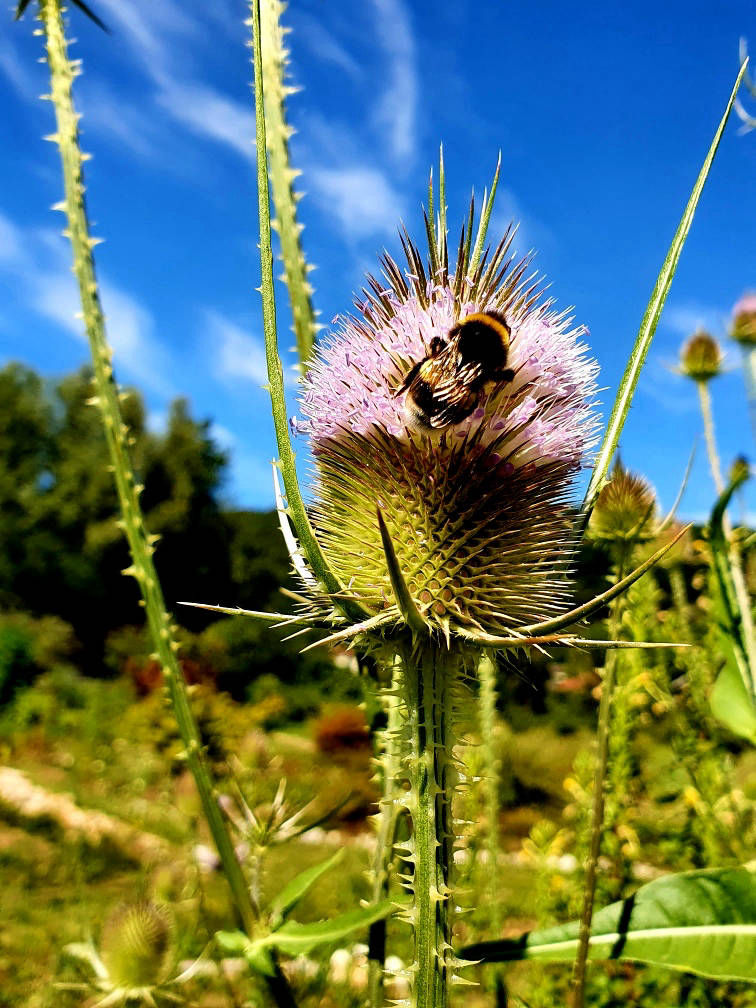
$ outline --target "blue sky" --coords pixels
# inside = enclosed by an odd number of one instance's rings
[[[303,90],[289,101],[294,162],[301,171],[303,238],[323,324],[351,308],[352,295],[384,246],[397,252],[396,225],[401,217],[419,239],[428,168],[444,142],[448,180],[449,217],[456,232],[472,186],[481,193],[502,150],[502,182],[491,234],[494,239],[512,217],[521,222],[521,251],[534,247],[560,304],[574,304],[600,365],[606,416],[651,288],[734,81],[739,35],[756,37],[752,2],[645,2],[574,5],[555,1],[461,4],[445,0],[366,0],[361,4],[292,0],[286,13],[294,83]],[[144,390],[153,426],[160,427],[173,396],[188,396],[196,416],[213,418],[215,435],[233,457],[225,499],[250,508],[272,506],[269,461],[274,454],[261,340],[251,77],[241,1],[91,0],[112,31],[107,37],[73,10],[74,54],[85,62],[76,90],[88,163],[89,209],[102,243],[97,258],[118,376]],[[52,107],[36,100],[47,88],[41,48],[30,14],[0,34],[0,98],[5,113],[0,185],[0,360],[19,359],[53,376],[84,363],[86,354],[60,218],[48,210],[61,196],[57,151],[40,138],[53,130]],[[700,424],[694,386],[669,372],[681,342],[700,322],[724,338],[731,306],[746,288],[756,288],[756,133],[740,136],[733,120],[714,166],[623,436],[622,457],[654,483],[664,505],[671,504]],[[713,392],[723,460],[753,450],[737,347],[728,346],[729,373],[715,381]],[[698,518],[709,510],[713,493],[701,449],[682,511]],[[278,291],[284,348],[291,343],[283,288]]]

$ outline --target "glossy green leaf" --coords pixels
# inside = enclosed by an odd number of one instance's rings
[[[756,711],[744,684],[743,675],[738,666],[736,652],[731,648],[727,663],[718,675],[710,696],[710,704],[712,712],[717,720],[736,735],[747,740],[756,746]]]
[[[713,568],[716,580],[715,604],[720,633],[720,645],[725,658],[725,664],[718,677],[710,697],[712,711],[717,720],[735,734],[756,744],[756,704],[750,686],[756,679],[756,670],[749,656],[743,625],[743,618],[750,619],[750,612],[742,613],[731,565],[731,546],[727,539],[724,523],[726,509],[734,493],[747,479],[747,472],[740,472],[730,483],[714,505],[709,525],[709,536]]]
[[[653,339],[694,215],[747,66],[745,61],[740,70],[725,110],[694,186],[654,287],[615,399],[610,417],[581,510],[581,524],[585,526],[596,499],[603,486],[619,441],[622,429],[630,408],[640,374]]]
[[[301,872],[285,886],[271,902],[271,912],[275,921],[274,928],[286,917],[288,913],[303,897],[322,875],[326,873],[342,859],[344,851],[342,847],[332,857]]]
[[[339,941],[356,931],[365,930],[374,922],[390,915],[396,907],[391,900],[385,900],[380,903],[349,911],[328,920],[304,924],[292,921],[287,922],[271,934],[251,942],[244,953],[247,958],[263,950],[274,948],[285,954],[293,956],[310,954],[318,946]]]
[[[266,947],[259,942],[252,942],[247,935],[240,931],[228,932],[220,931],[215,934],[216,942],[220,951],[228,956],[244,957],[252,971],[267,977],[274,977],[276,970],[270,948]]]
[[[641,887],[633,896],[599,910],[593,917],[589,954],[591,960],[632,960],[715,978],[756,981],[756,869],[746,867],[695,871],[661,878]],[[524,934],[519,938],[470,945],[460,952],[460,957],[484,963],[523,960],[572,961],[578,948],[579,921]]]

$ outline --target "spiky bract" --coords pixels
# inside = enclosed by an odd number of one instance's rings
[[[595,424],[592,403],[596,370],[568,316],[539,301],[538,285],[527,260],[514,265],[509,255],[510,233],[491,256],[472,271],[463,240],[456,274],[449,274],[444,247],[435,271],[431,256],[426,270],[417,248],[403,236],[409,268],[405,275],[387,255],[382,261],[384,282],[369,277],[369,288],[357,303],[361,317],[348,317],[324,344],[308,373],[301,404],[305,419],[295,429],[309,434],[317,469],[317,495],[312,515],[325,553],[339,579],[370,613],[396,613],[375,511],[380,507],[413,600],[426,621],[446,634],[509,634],[519,627],[563,612],[569,591],[569,568],[573,545],[569,519],[573,480],[593,440]],[[426,357],[433,337],[445,338],[458,320],[479,310],[502,313],[512,331],[508,363],[515,373],[513,382],[491,386],[470,417],[439,432],[417,430],[407,416],[397,390],[411,365]]]

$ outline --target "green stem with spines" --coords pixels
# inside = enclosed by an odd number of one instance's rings
[[[579,943],[572,976],[572,995],[571,1008],[583,1008],[585,1001],[586,973],[593,913],[606,798],[605,789],[609,756],[611,708],[615,684],[618,655],[616,651],[609,651],[606,656],[601,688],[597,733],[597,755],[594,775],[589,848],[584,886],[583,904],[580,921]],[[609,639],[617,639],[621,622],[621,596],[612,602],[609,620]],[[614,580],[621,580],[624,574],[626,551],[622,550]]]
[[[312,528],[300,490],[296,471],[295,456],[291,445],[284,389],[283,371],[278,351],[270,215],[270,197],[267,164],[267,150],[260,22],[260,0],[251,0],[250,4],[254,76],[259,227],[260,231],[261,298],[268,379],[274,425],[287,504],[287,512],[290,517],[300,545],[313,573],[325,592],[331,595],[344,591],[329,565]],[[338,605],[350,619],[363,620],[367,614],[357,603],[342,600]]]
[[[285,6],[278,0],[263,0],[261,8],[262,48],[262,64],[268,162],[275,218],[271,225],[278,233],[284,270],[283,278],[288,290],[300,368],[304,372],[313,350],[318,328],[312,301],[313,289],[307,277],[312,268],[306,263],[300,239],[303,226],[297,219],[297,203],[300,197],[293,189],[293,182],[300,173],[291,167],[289,152],[289,140],[295,131],[287,123],[285,113],[285,98],[297,90],[284,82],[289,53],[283,43],[283,30],[279,22]]]
[[[376,842],[372,868],[372,903],[378,903],[389,897],[396,832],[400,809],[399,792],[399,780],[403,717],[401,691],[402,674],[400,660],[396,657],[393,664],[391,684],[382,697],[383,705],[387,719],[386,727],[382,733],[380,760],[383,791],[378,818]],[[371,1008],[383,1008],[385,987],[386,921],[382,919],[371,925],[369,930],[368,973],[368,1003]]]
[[[492,656],[486,652],[478,663],[480,732],[483,762],[484,786],[486,818],[486,849],[488,856],[488,886],[491,896],[489,911],[490,929],[497,937],[502,929],[500,864],[501,860],[499,825],[500,802],[499,797],[501,769],[495,746],[497,699],[497,665]],[[496,1004],[506,1004],[506,998],[503,968],[497,964],[492,971],[492,980],[496,996]]]
[[[403,915],[413,926],[415,942],[415,962],[410,968],[412,979],[412,1008],[447,1008],[449,988],[456,962],[451,949],[452,903],[451,878],[454,836],[451,805],[457,777],[454,755],[456,699],[461,668],[461,656],[425,641],[403,655],[402,674],[408,744],[405,762],[410,788],[404,800],[412,820],[412,834],[403,857],[415,867],[407,886],[413,894],[413,906]]]
[[[182,741],[188,767],[194,779],[203,809],[241,923],[247,934],[253,934],[258,915],[226,825],[203,753],[200,735],[177,658],[179,648],[153,561],[156,538],[147,532],[139,500],[141,488],[136,481],[129,451],[129,431],[122,418],[119,396],[112,365],[112,352],[107,342],[92,249],[95,243],[91,236],[85,202],[85,191],[78,131],[78,117],[74,107],[72,90],[75,71],[68,57],[60,0],[40,0],[40,17],[42,21],[51,80],[51,97],[55,110],[57,129],[55,137],[61,158],[64,187],[64,205],[85,326],[93,363],[95,394],[92,400],[100,409],[122,516],[121,521],[133,562],[128,571],[139,583],[150,632]],[[294,1008],[293,997],[283,974],[277,968],[274,976],[267,979],[268,989],[279,1008]]]
[[[142,593],[149,627],[185,749],[187,762],[196,782],[202,805],[239,913],[245,928],[251,930],[256,919],[256,914],[217,801],[211,778],[202,755],[200,734],[193,716],[177,658],[178,647],[152,559],[155,539],[147,533],[139,502],[140,486],[136,483],[128,447],[129,431],[122,418],[118,391],[112,367],[112,353],[106,341],[104,318],[100,301],[85,201],[81,154],[78,137],[78,118],[73,105],[72,88],[75,73],[67,54],[61,6],[58,0],[41,0],[40,13],[44,28],[57,126],[56,139],[61,156],[65,196],[64,202],[85,327],[92,356],[96,394],[93,400],[100,408],[122,515],[122,524],[134,562],[127,572],[135,577]]]
[[[493,895],[490,906],[490,922],[492,931],[496,934],[500,933],[502,921],[498,896],[500,892],[499,877],[500,852],[499,831],[499,793],[500,769],[495,747],[497,697],[496,680],[497,665],[489,654],[484,654],[478,665],[479,692],[479,714],[484,780],[486,819],[486,847],[489,858],[490,888]]]

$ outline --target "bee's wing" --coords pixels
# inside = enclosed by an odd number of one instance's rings
[[[476,365],[468,365],[459,369],[450,357],[449,366],[439,367],[434,384],[434,408],[428,419],[431,427],[440,429],[460,422],[468,417],[475,408],[479,400],[479,388],[480,368]]]
[[[407,390],[417,376],[424,362],[423,359],[414,365],[409,371],[401,383],[394,392],[394,396],[397,397]]]

